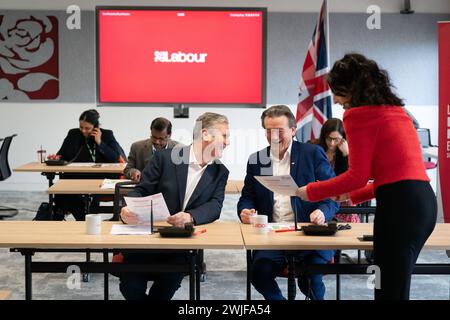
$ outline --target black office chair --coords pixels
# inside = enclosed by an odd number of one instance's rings
[[[418,136],[419,140],[422,148],[434,147],[438,147],[437,146],[432,144],[431,142],[431,138],[430,129],[426,128],[418,128],[416,129]],[[424,159],[425,168],[428,170],[429,169],[433,169],[437,167],[437,163],[432,161],[431,162],[431,158],[426,158],[428,159]]]
[[[8,161],[8,154],[9,150],[12,140],[17,134],[12,135],[4,138],[5,139],[0,139],[0,141],[3,141],[0,151],[0,181],[3,181],[10,177],[12,173]],[[9,218],[17,215],[18,211],[17,209],[3,206],[0,206],[0,220],[4,218]]]
[[[119,221],[120,219],[120,212],[121,208],[125,206],[124,200],[124,196],[126,196],[129,192],[133,190],[136,184],[136,183],[128,181],[123,181],[125,182],[120,182],[116,183],[115,188],[113,207],[113,216],[111,220],[114,221]]]

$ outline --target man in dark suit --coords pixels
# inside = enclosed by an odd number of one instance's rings
[[[271,107],[263,112],[261,119],[270,146],[250,156],[247,166],[247,171],[241,196],[237,206],[238,215],[243,223],[250,223],[252,214],[267,215],[269,222],[293,222],[295,213],[299,222],[311,222],[317,224],[323,224],[333,218],[339,207],[336,202],[329,200],[313,203],[303,201],[294,196],[286,196],[279,194],[275,194],[267,189],[255,179],[255,176],[267,175],[272,176],[291,175],[298,186],[303,186],[312,181],[326,180],[335,176],[333,171],[322,148],[316,145],[301,143],[293,140],[296,130],[296,121],[294,116],[287,106],[280,105]],[[252,279],[252,284],[267,300],[280,300],[284,299],[275,278],[287,265],[285,251],[277,250],[259,250],[253,252]],[[299,287],[306,296],[312,299],[323,299],[325,290],[321,274],[311,276],[300,276],[298,280]],[[295,252],[296,257],[308,263],[325,264],[329,262],[333,255],[333,251],[317,251],[310,250]]]
[[[151,160],[153,153],[158,150],[170,149],[179,144],[177,141],[171,140],[172,126],[171,122],[167,118],[160,117],[153,120],[150,126],[151,135],[149,139],[142,140],[135,142],[131,145],[130,152],[128,156],[126,168],[124,170],[124,174],[126,178],[138,182],[140,181],[142,171]]]
[[[217,159],[221,158],[223,149],[229,144],[228,121],[225,116],[214,113],[205,113],[197,119],[197,124],[194,130],[194,140],[191,146],[158,151],[153,155],[153,159],[144,169],[141,181],[129,196],[142,197],[162,192],[171,216],[167,219],[168,223],[180,227],[192,222],[196,225],[213,222],[220,217],[229,172],[226,167]],[[179,273],[165,273],[156,275],[124,273],[121,277],[120,290],[126,299],[150,299],[167,300],[171,299],[179,287],[185,274]],[[149,262],[153,261],[181,263],[186,261],[186,255],[182,253],[154,253],[150,254],[125,254],[124,257],[126,262]],[[137,216],[126,207],[121,210],[121,218],[124,223],[133,224],[138,223]],[[155,281],[146,295],[147,283],[151,279]]]

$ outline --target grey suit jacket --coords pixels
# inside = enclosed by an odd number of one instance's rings
[[[142,172],[147,164],[149,163],[152,158],[153,154],[153,145],[151,139],[144,139],[146,140],[141,140],[133,143],[130,149],[130,153],[129,153],[126,166],[124,170],[124,174],[127,179],[131,179],[131,176],[134,171],[138,170]],[[169,139],[168,144],[168,150],[181,143]]]

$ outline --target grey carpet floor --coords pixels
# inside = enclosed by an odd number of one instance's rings
[[[201,284],[201,293],[202,299],[211,300],[215,299],[242,300],[246,298],[246,267],[244,250],[205,250],[205,260],[207,267],[206,281]],[[40,299],[85,300],[103,299],[103,274],[92,274],[88,283],[80,282],[80,288],[68,288],[67,283],[69,278],[69,274],[33,274],[33,299]],[[24,259],[19,253],[10,253],[8,249],[0,249],[0,290],[5,289],[12,290],[12,299],[24,299]],[[450,276],[413,276],[411,288],[411,299],[422,299],[445,300],[450,299]],[[13,219],[20,220],[32,220],[40,203],[48,199],[46,193],[40,192],[24,192],[2,191],[0,195],[0,205],[4,205],[19,208],[19,214]],[[356,300],[368,300],[373,299],[373,291],[367,288],[366,283],[369,276],[341,276],[341,299]],[[70,259],[74,261],[81,261],[85,258],[84,254],[38,253],[33,259],[43,261],[47,260]],[[448,258],[444,251],[422,251],[418,263],[430,262],[443,263],[449,263]],[[227,195],[225,200],[221,220],[236,220],[235,207],[239,196]],[[110,275],[110,299],[123,299],[119,289],[119,279]],[[326,299],[335,299],[335,276],[327,275],[324,280],[327,289],[326,294]],[[188,280],[186,277],[173,299],[188,299]],[[282,291],[287,293],[287,286],[286,279],[279,278],[278,282]],[[345,251],[352,259],[356,259],[357,251]],[[253,288],[252,293],[253,299],[263,299]],[[102,256],[93,254],[92,258],[101,262]],[[305,299],[299,291],[296,299]],[[443,221],[441,216],[438,221]]]

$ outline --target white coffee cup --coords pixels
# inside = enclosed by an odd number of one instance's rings
[[[99,214],[89,214],[87,215],[86,216],[86,233],[90,235],[100,235],[101,233],[101,228],[102,216]]]
[[[269,232],[268,221],[268,216],[266,215],[254,215],[253,218],[253,227],[256,233],[261,234],[265,234]]]

